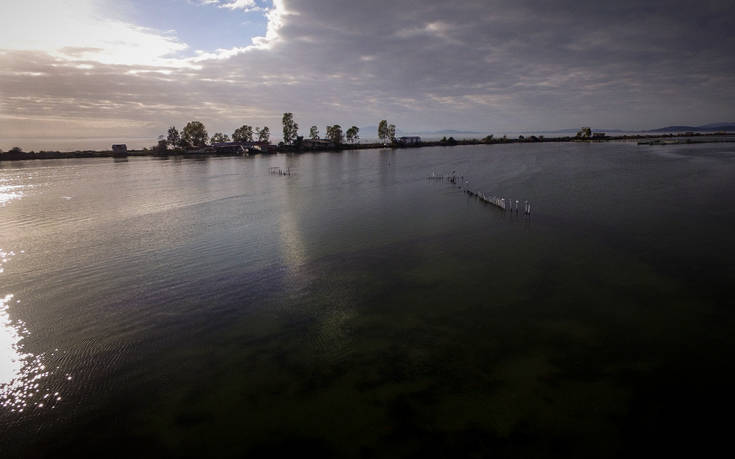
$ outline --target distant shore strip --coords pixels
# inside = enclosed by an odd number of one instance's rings
[[[468,139],[450,139],[437,141],[423,141],[411,144],[391,143],[355,143],[326,147],[299,147],[292,145],[274,145],[266,151],[247,151],[244,155],[281,153],[294,154],[316,152],[332,152],[369,149],[403,149],[440,146],[447,147],[466,145],[485,145],[531,143],[595,143],[615,141],[635,141],[640,145],[665,145],[680,144],[725,143],[735,142],[735,133],[702,134],[630,135],[612,136],[590,139],[580,139],[574,136],[554,137],[521,136],[516,138]],[[150,149],[136,150],[128,150],[123,156],[111,150],[99,151],[91,150],[66,152],[56,151],[33,151],[27,152],[15,149],[0,153],[0,161],[79,158],[128,157],[160,157],[175,156],[192,157],[215,156],[243,156],[244,153],[219,152],[210,147],[194,150],[172,149],[164,152]]]

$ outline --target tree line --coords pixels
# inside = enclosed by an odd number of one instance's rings
[[[270,143],[270,130],[268,126],[261,128],[245,124],[234,130],[231,136],[218,131],[210,137],[204,124],[199,121],[189,121],[180,132],[174,125],[169,128],[166,135],[159,135],[157,149],[179,148],[183,149],[202,148],[210,144],[233,142],[259,142]],[[360,138],[358,127],[353,125],[344,132],[339,124],[326,126],[326,134],[324,139],[329,141],[336,145],[359,142]],[[282,118],[282,145],[300,145],[304,138],[298,135],[299,124],[294,121],[293,113],[285,112]],[[383,144],[396,142],[396,128],[394,124],[388,124],[387,120],[380,120],[378,127],[378,136]],[[312,141],[321,140],[319,128],[315,125],[310,128],[309,137]]]
[[[179,132],[174,125],[169,128],[166,136],[159,136],[158,147],[164,149],[169,147],[186,149],[193,148],[200,148],[204,147],[209,143],[213,144],[217,143],[236,142],[263,142],[268,143],[270,140],[270,129],[266,126],[262,128],[248,125],[244,125],[236,129],[231,136],[218,132],[209,137],[206,127],[199,121],[191,121]]]

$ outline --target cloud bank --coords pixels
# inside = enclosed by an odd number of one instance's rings
[[[195,53],[171,31],[152,30],[105,16],[100,2],[85,0],[60,9],[57,2],[25,2],[20,6],[3,7],[0,41],[0,138],[77,137],[154,137],[172,124],[180,126],[189,120],[200,119],[213,131],[230,132],[243,123],[269,126],[278,133],[281,113],[292,110],[303,131],[312,124],[373,125],[385,117],[407,131],[459,128],[495,133],[524,130],[569,128],[583,124],[609,128],[634,129],[681,123],[694,124],[735,120],[735,23],[729,1],[690,1],[542,2],[519,0],[478,1],[380,0],[347,3],[336,0],[277,0],[262,12],[269,18],[266,36],[248,37],[232,48]],[[238,15],[264,6],[251,0],[209,2],[201,7],[223,7]]]

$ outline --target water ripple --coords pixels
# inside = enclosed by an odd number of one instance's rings
[[[21,300],[15,299],[14,294],[7,294],[0,298],[0,406],[11,412],[22,413],[27,410],[46,408],[53,408],[61,398],[61,394],[50,386],[47,379],[53,372],[45,365],[46,357],[45,353],[35,354],[24,350],[23,339],[31,335],[22,320],[13,320],[9,313],[11,303],[19,304]],[[0,248],[0,273],[4,272],[2,267],[15,255],[15,251],[5,251]],[[55,355],[58,349],[50,354]]]

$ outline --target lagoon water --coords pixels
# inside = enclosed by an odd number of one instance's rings
[[[735,277],[735,149],[732,144],[653,146],[618,143],[589,144],[547,143],[203,159],[155,158],[0,162],[0,451],[3,457],[81,455],[132,456],[268,456],[320,454],[325,457],[391,457],[538,456],[616,457],[688,451],[700,455],[726,441],[732,404],[735,315],[731,298]],[[470,180],[473,189],[533,202],[531,218],[506,214],[470,198],[451,185],[425,180],[427,175],[454,171]],[[290,168],[292,176],[268,175],[271,166]]]

